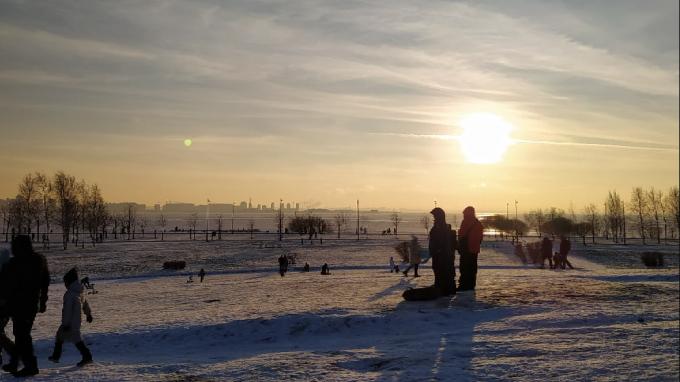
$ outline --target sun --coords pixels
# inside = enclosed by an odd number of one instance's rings
[[[467,162],[481,164],[487,164],[496,163],[500,161],[508,147],[512,142],[509,134],[513,127],[501,118],[494,114],[488,113],[475,113],[464,116],[460,121],[460,126],[463,130],[458,139],[461,149]]]

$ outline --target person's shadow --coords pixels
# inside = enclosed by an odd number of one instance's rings
[[[471,360],[475,357],[476,346],[475,333],[478,327],[485,322],[497,320],[510,315],[509,310],[477,302],[474,292],[465,292],[450,298],[441,298],[432,301],[410,302],[404,301],[398,304],[392,312],[386,315],[385,320],[393,330],[391,336],[375,341],[375,356],[338,364],[339,366],[359,372],[373,371],[381,373],[379,380],[393,381],[436,380],[472,381],[477,379],[472,370]]]

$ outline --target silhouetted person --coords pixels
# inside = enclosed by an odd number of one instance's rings
[[[409,265],[407,269],[403,272],[404,276],[408,276],[408,272],[412,267],[414,270],[414,277],[420,277],[418,274],[418,270],[421,259],[420,255],[417,250],[417,239],[414,237],[409,248]]]
[[[437,207],[430,211],[434,218],[434,223],[429,236],[429,252],[432,259],[432,267],[435,277],[435,286],[439,293],[445,296],[456,294],[455,277],[454,252],[453,234],[450,225],[446,223],[445,213],[443,209]]]
[[[286,256],[281,255],[278,259],[279,265],[279,272],[281,277],[284,277],[286,271],[287,265],[286,266],[287,259],[284,257]]]
[[[330,271],[329,267],[327,263],[324,263],[321,269],[321,274],[324,275],[330,275]]]
[[[202,283],[206,274],[205,270],[202,268],[201,268],[198,274],[199,278],[200,278],[200,282]]]
[[[476,218],[473,206],[467,206],[463,212],[463,219],[458,233],[459,237],[460,269],[460,273],[459,290],[474,290],[476,286],[476,278],[478,267],[478,256],[483,238],[483,227],[480,221]]]
[[[390,273],[393,273],[395,270],[395,265],[396,265],[394,261],[393,257],[390,257],[389,262],[390,269]]]
[[[2,356],[2,350],[5,350],[10,357],[9,365],[16,364],[17,360],[16,359],[15,346],[14,342],[6,335],[5,328],[10,319],[5,300],[0,298],[0,365],[3,365]],[[10,258],[9,250],[5,249],[0,249],[0,280],[4,280],[7,277],[6,272],[7,267],[4,266],[9,262]],[[0,285],[0,287],[4,287],[4,285]]]
[[[565,236],[561,236],[560,240],[559,251],[561,267],[562,269],[566,269],[565,265],[569,266],[570,269],[574,269],[570,262],[568,261],[567,257],[571,249],[571,243],[569,239]]]
[[[308,272],[310,271],[310,267],[308,263],[305,263],[304,267],[303,268],[303,272]]]
[[[89,280],[89,277],[86,277],[82,278],[80,282],[81,282],[82,286],[88,289],[92,288],[92,285]]]
[[[68,342],[74,343],[81,355],[82,359],[77,363],[77,367],[81,367],[92,362],[92,354],[83,341],[81,334],[81,310],[86,316],[87,323],[91,323],[93,320],[89,305],[83,293],[82,285],[78,281],[78,275],[76,269],[72,268],[63,277],[64,284],[67,289],[63,297],[62,317],[60,325],[56,334],[54,349],[52,355],[47,358],[53,362],[58,363],[61,358],[63,343]]]
[[[546,258],[549,261],[549,265],[552,270],[553,266],[552,251],[553,245],[552,241],[546,236],[543,237],[541,244],[541,268],[545,268],[545,262]]]
[[[14,363],[2,369],[12,372],[16,377],[24,377],[39,374],[37,360],[34,354],[31,332],[36,314],[45,312],[50,279],[46,259],[41,255],[34,252],[29,235],[17,235],[12,241],[11,245],[13,255],[8,264],[1,291],[2,297],[7,303],[7,308],[13,324],[13,332],[15,339],[17,358]],[[21,360],[24,366],[22,370],[17,371],[17,360]]]

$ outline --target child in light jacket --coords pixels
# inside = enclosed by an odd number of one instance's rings
[[[81,335],[81,309],[85,315],[87,320],[90,324],[93,320],[89,305],[83,293],[76,269],[72,268],[63,277],[64,283],[67,289],[63,297],[62,322],[56,334],[55,344],[53,354],[48,359],[53,362],[59,362],[62,352],[62,347],[64,342],[73,342],[83,358],[76,366],[81,367],[92,362],[92,354],[83,341]]]

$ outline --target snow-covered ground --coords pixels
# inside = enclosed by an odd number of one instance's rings
[[[55,281],[51,289],[47,314],[39,315],[33,333],[42,374],[32,380],[183,381],[232,380],[255,381],[301,380],[374,380],[397,381],[438,380],[660,380],[677,381],[679,376],[679,289],[677,247],[663,247],[669,266],[659,269],[642,268],[638,253],[642,248],[624,248],[638,259],[626,267],[612,257],[620,251],[614,246],[577,246],[571,260],[577,270],[555,271],[524,266],[513,258],[510,243],[486,242],[481,256],[477,291],[428,302],[404,302],[400,294],[409,287],[430,285],[434,280],[428,263],[423,266],[419,279],[389,273],[386,266],[396,239],[347,241],[300,246],[298,242],[233,242],[109,243],[92,250],[47,251],[46,256],[56,279],[74,264],[91,277],[100,293],[88,296],[94,312],[95,323],[82,325],[84,334],[97,362],[80,370],[74,366],[79,357],[75,348],[68,343],[60,365],[46,361],[59,320],[61,297],[65,288]],[[189,273],[204,267],[209,273],[204,283],[186,283],[186,272],[160,271],[163,260],[187,260]],[[303,273],[295,269],[282,278],[275,272],[276,258],[283,253],[296,253],[299,267],[307,260],[313,272]],[[320,276],[318,269],[325,262],[330,263],[332,275]]]

